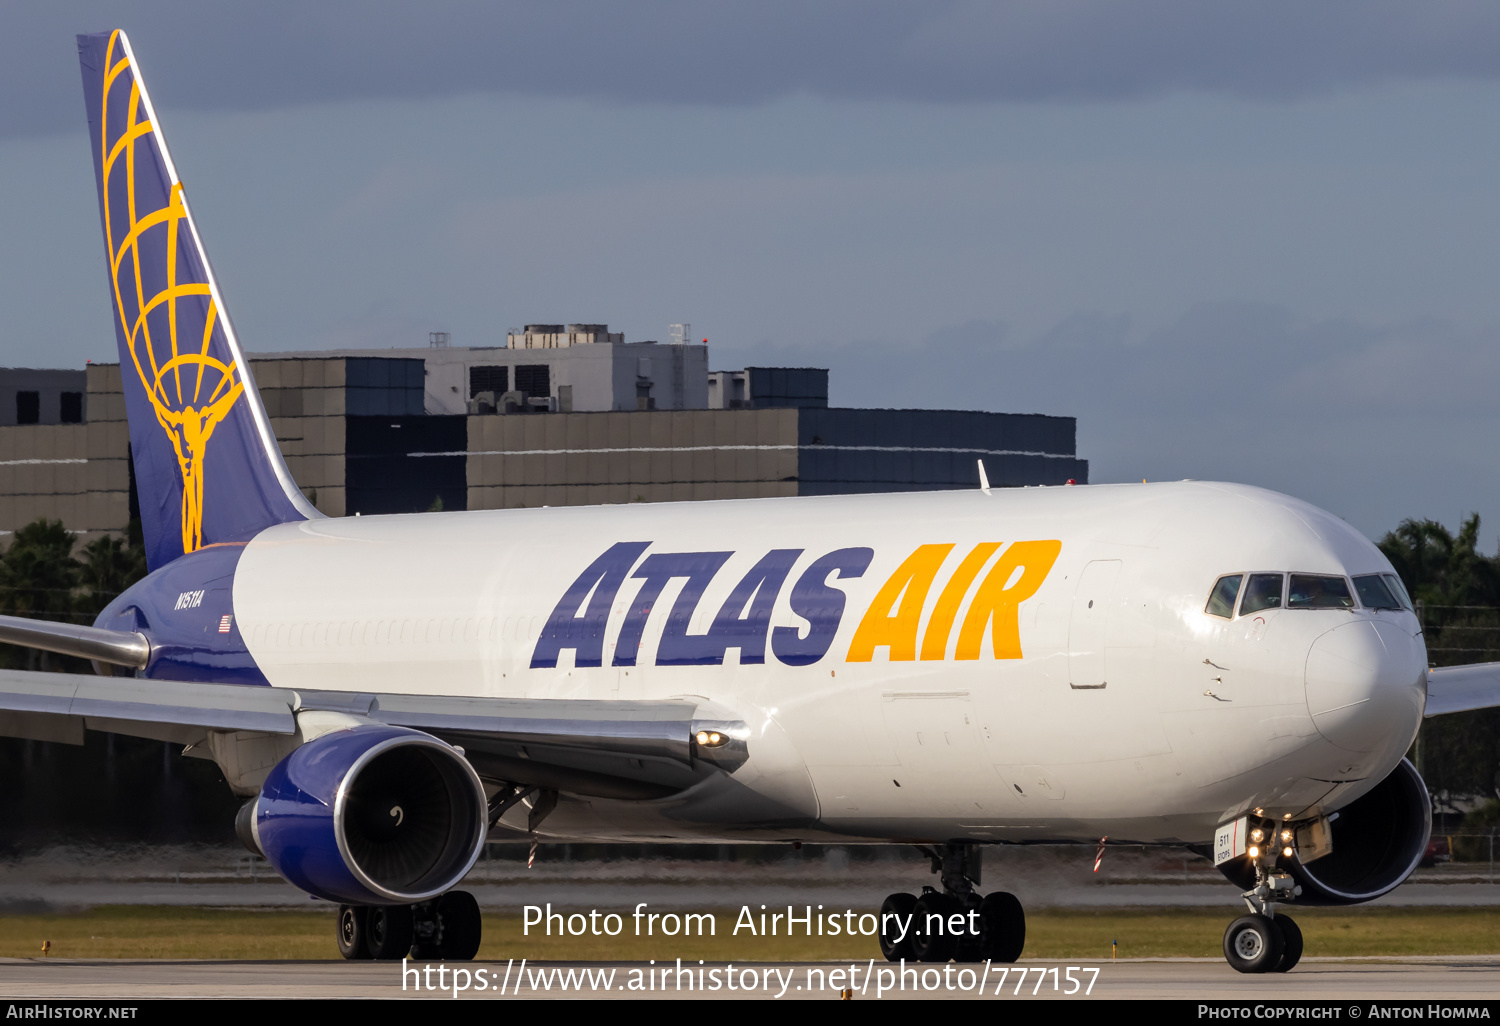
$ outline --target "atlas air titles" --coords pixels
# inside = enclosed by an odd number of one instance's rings
[[[780,548],[768,551],[743,575],[719,608],[705,633],[688,633],[701,599],[734,551],[648,552],[652,542],[616,542],[580,573],[551,612],[532,653],[530,668],[554,668],[563,652],[571,649],[575,667],[601,667],[610,651],[609,666],[632,667],[640,660],[648,621],[667,584],[675,579],[683,581],[663,624],[652,664],[659,666],[722,665],[729,649],[738,649],[740,665],[763,664],[770,658],[789,666],[808,666],[827,657],[846,613],[849,598],[840,583],[862,578],[876,557],[872,547],[839,548],[815,559],[791,583],[787,603],[808,627],[771,626],[772,613],[804,549]],[[937,660],[979,660],[987,630],[995,659],[1021,659],[1018,606],[1041,587],[1061,552],[1058,539],[1010,542],[981,542],[968,549],[941,585],[923,630],[923,610],[956,546],[952,543],[921,544],[894,570],[869,601],[843,656],[845,662],[870,662],[878,649],[887,648],[890,661]],[[641,581],[612,638],[608,636],[611,610],[627,579]]]

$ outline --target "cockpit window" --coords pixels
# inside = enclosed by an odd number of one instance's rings
[[[1378,610],[1382,609],[1397,610],[1404,608],[1395,596],[1382,576],[1379,573],[1354,577],[1353,582],[1361,604],[1366,608]]]
[[[1283,574],[1251,574],[1248,579],[1241,608],[1242,615],[1281,606]]]
[[[1291,574],[1288,592],[1288,608],[1352,608],[1355,603],[1347,580],[1341,577],[1301,574]]]
[[[1210,614],[1228,619],[1233,617],[1235,604],[1243,579],[1243,575],[1223,576],[1216,582],[1205,610]]]
[[[1409,610],[1413,608],[1411,599],[1401,580],[1398,575],[1388,573],[1382,575],[1389,586],[1393,594],[1405,609]]]

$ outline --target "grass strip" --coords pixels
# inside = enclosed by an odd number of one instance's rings
[[[333,907],[312,911],[258,910],[147,906],[100,906],[85,911],[39,915],[0,914],[0,957],[40,957],[46,940],[53,958],[301,960],[336,958]],[[716,910],[713,936],[660,936],[636,936],[627,913],[620,936],[564,936],[539,934],[536,926],[525,936],[520,915],[486,915],[481,959],[587,960],[706,960],[712,962],[776,960],[879,959],[878,947],[873,937],[792,936],[754,936],[732,933],[738,910]],[[1035,909],[1029,913],[1025,957],[1107,960],[1113,951],[1120,957],[1220,957],[1222,932],[1232,916],[1219,909]],[[1309,956],[1464,955],[1500,953],[1500,909],[1480,907],[1402,908],[1295,909]]]

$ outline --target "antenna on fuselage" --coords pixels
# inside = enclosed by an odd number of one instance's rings
[[[982,458],[977,461],[979,478],[981,491],[986,495],[990,495],[990,486],[984,464]]]

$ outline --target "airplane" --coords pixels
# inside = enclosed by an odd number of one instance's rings
[[[1431,832],[1428,790],[1405,755],[1424,716],[1500,705],[1500,663],[1431,670],[1413,605],[1384,555],[1344,521],[1299,500],[1251,486],[1206,482],[994,488],[955,491],[328,518],[307,503],[283,462],[125,33],[77,37],[149,572],[86,626],[4,617],[0,640],[92,659],[97,676],[0,671],[0,734],[81,744],[86,729],[158,739],[215,762],[242,803],[235,833],[293,886],[339,905],[337,947],[346,959],[474,958],[482,938],[478,903],[459,887],[494,830],[544,841],[911,844],[929,854],[938,885],[886,898],[876,939],[886,959],[1016,961],[1025,949],[1025,910],[1010,892],[981,892],[982,852],[991,845],[1108,842],[1186,847],[1212,859],[1248,906],[1224,931],[1224,957],[1239,972],[1290,971],[1304,946],[1288,907],[1360,904],[1392,891],[1417,867]]]

